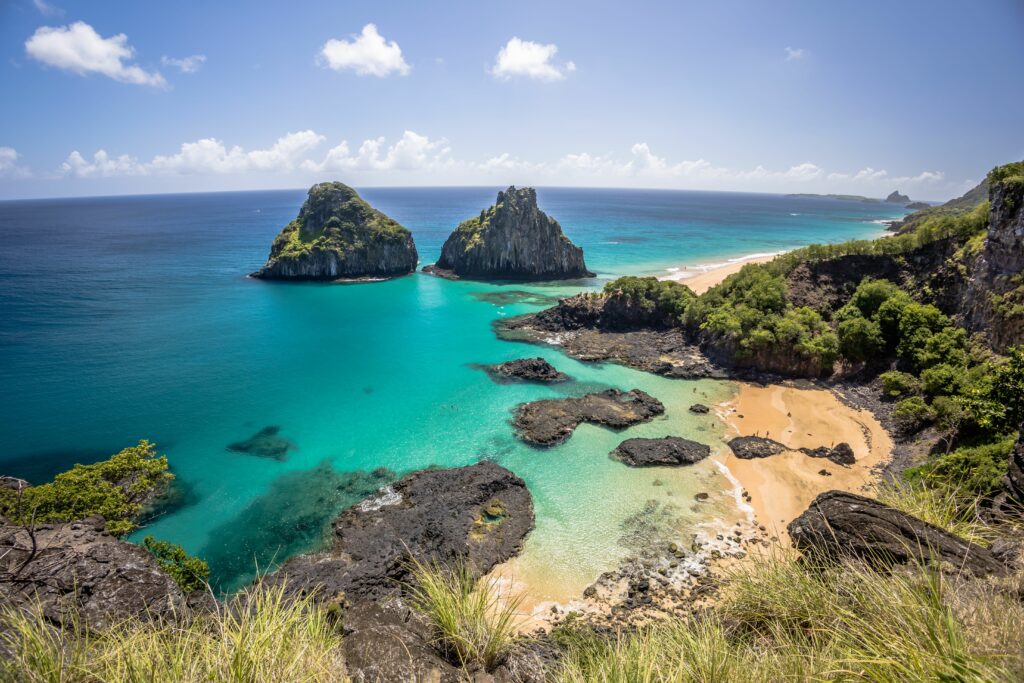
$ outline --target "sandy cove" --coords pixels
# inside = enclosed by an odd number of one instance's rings
[[[723,281],[726,277],[740,271],[744,265],[766,263],[776,258],[776,254],[748,258],[736,259],[720,265],[702,267],[698,266],[689,268],[685,267],[667,276],[660,276],[658,280],[679,282],[688,286],[696,293],[700,294]]]
[[[823,389],[804,389],[783,385],[762,386],[741,383],[736,397],[718,408],[731,433],[727,438],[750,435],[767,436],[793,449],[832,446],[846,441],[853,449],[857,462],[851,466],[843,466],[793,450],[763,459],[742,460],[727,450],[718,457],[752,498],[751,504],[758,522],[788,546],[786,525],[805,510],[817,494],[834,489],[858,492],[871,489],[878,480],[878,469],[887,462],[893,447],[891,437],[870,412],[845,405],[833,392]]]

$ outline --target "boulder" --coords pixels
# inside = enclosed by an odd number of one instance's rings
[[[476,216],[461,223],[445,241],[438,262],[423,271],[449,278],[526,281],[572,279],[594,276],[586,267],[582,251],[564,235],[559,224],[538,208],[535,189],[531,188],[516,188],[512,186],[497,195],[496,203]]]
[[[727,443],[737,458],[745,459],[764,458],[779,454],[789,449],[784,445],[770,438],[757,436],[740,436],[732,439]]]
[[[310,190],[297,218],[284,227],[273,243],[268,261],[253,277],[274,280],[318,280],[379,279],[401,276],[413,272],[417,266],[418,255],[410,232],[395,221],[369,205],[351,188],[339,182],[315,184]]]
[[[636,438],[624,440],[609,456],[632,467],[662,466],[675,466],[693,464],[709,456],[711,451],[710,446],[679,437],[667,436],[662,438]]]
[[[665,411],[664,405],[655,398],[637,388],[626,393],[614,388],[597,393],[587,394],[583,396],[560,399],[550,399],[522,404],[517,408],[513,423],[520,438],[529,443],[541,446],[552,446],[566,441],[581,422],[588,422],[616,429],[620,429],[649,420]]]
[[[33,538],[25,527],[0,520],[0,603],[27,607],[38,601],[46,618],[55,625],[70,621],[75,614],[80,624],[99,630],[127,618],[161,620],[183,615],[187,612],[187,597],[173,580],[159,568],[155,557],[142,547],[118,540],[104,531],[105,521],[102,517],[91,517],[77,522],[36,525]]]
[[[826,560],[857,559],[877,565],[936,562],[954,572],[968,572],[976,576],[1005,575],[1008,569],[987,549],[964,540],[939,528],[872,499],[848,492],[833,490],[818,495],[808,509],[788,525],[788,531],[795,547],[809,557]]]
[[[803,454],[816,458],[825,458],[837,464],[844,465],[853,465],[856,461],[855,455],[851,446],[848,443],[842,442],[832,447],[827,447],[823,446],[812,449],[804,448],[799,449]]]
[[[526,381],[550,383],[567,381],[569,377],[555,368],[543,358],[519,359],[505,362],[488,368],[491,376],[500,379],[516,379]]]
[[[697,403],[690,406],[689,409],[690,412],[696,414],[707,414],[710,412],[710,408],[703,404]]]
[[[296,557],[285,563],[278,571],[264,579],[272,584],[285,581],[289,590],[300,592],[316,590],[318,594],[329,598],[343,593],[351,603],[364,598],[379,598],[399,589],[410,578],[409,561],[413,558],[421,562],[438,561],[448,563],[462,559],[481,574],[518,553],[534,521],[532,500],[523,480],[504,468],[490,462],[482,462],[461,468],[423,470],[409,475],[370,498],[344,511],[333,524],[333,547],[326,552]]]

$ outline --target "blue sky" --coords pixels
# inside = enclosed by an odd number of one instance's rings
[[[95,2],[0,0],[0,198],[293,187],[333,178],[360,185],[524,184],[883,194],[897,187],[915,197],[940,200],[960,193],[997,163],[1024,158],[1024,2],[1017,0],[899,2],[686,2],[498,2],[487,0],[456,2]]]

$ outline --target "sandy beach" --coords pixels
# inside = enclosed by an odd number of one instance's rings
[[[698,294],[702,293],[721,282],[728,276],[737,272],[745,265],[759,263],[765,263],[774,259],[778,254],[767,255],[731,260],[725,263],[706,266],[683,267],[677,271],[665,276],[660,276],[658,280],[679,282],[685,284]]]
[[[727,449],[718,457],[751,496],[751,503],[758,522],[786,543],[786,524],[806,509],[815,496],[827,490],[838,489],[856,492],[871,488],[877,480],[876,468],[885,463],[891,453],[892,442],[886,431],[868,411],[852,408],[842,403],[833,393],[823,389],[802,389],[782,385],[762,386],[741,383],[737,397],[719,407],[732,435],[754,435],[767,436],[792,448],[832,446],[843,441],[851,445],[857,462],[848,468],[820,458],[813,458],[794,450],[764,459],[742,460]],[[823,469],[830,475],[820,474]]]

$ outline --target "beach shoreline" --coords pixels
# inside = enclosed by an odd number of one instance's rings
[[[718,262],[700,265],[687,266],[671,269],[670,274],[659,276],[659,280],[676,282],[687,285],[697,294],[701,294],[723,281],[729,276],[740,271],[745,265],[767,263],[786,252],[777,252],[769,254],[753,254],[746,256],[729,259],[724,262]]]

